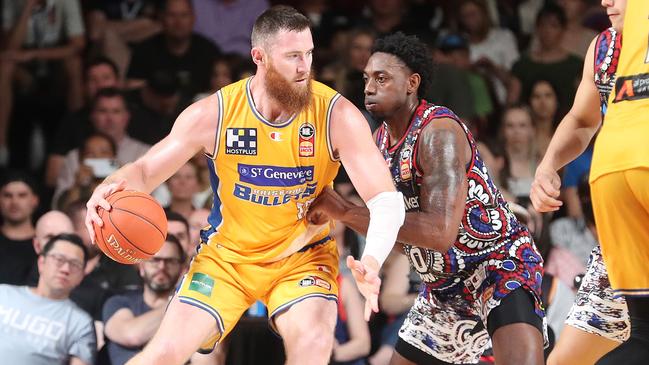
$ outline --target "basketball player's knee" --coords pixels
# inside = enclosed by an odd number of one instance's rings
[[[172,364],[181,363],[187,360],[187,355],[180,348],[178,342],[171,339],[167,340],[148,343],[143,352],[147,361],[153,364]]]
[[[318,356],[329,353],[333,346],[333,332],[329,325],[322,323],[316,323],[318,324],[306,325],[308,326],[301,325],[294,338],[295,350],[301,353],[309,353]]]

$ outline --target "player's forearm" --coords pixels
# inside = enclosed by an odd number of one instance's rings
[[[434,223],[436,220],[430,214],[418,212],[406,213],[405,221],[398,233],[397,240],[399,242],[421,247],[442,251],[448,250],[454,243],[458,231],[458,227],[440,223],[439,225]],[[346,226],[363,235],[367,235],[367,232],[370,220],[370,214],[368,209],[364,207],[350,207],[341,220]],[[445,229],[440,228],[445,227]]]
[[[546,153],[540,165],[547,166],[555,171],[557,171],[583,153],[598,130],[598,126],[580,125],[578,119],[568,114],[559,125],[549,145]]]
[[[345,362],[360,358],[368,355],[371,349],[371,345],[369,336],[369,332],[367,338],[363,337],[363,338],[352,339],[344,344],[340,344],[334,351],[334,359],[338,362]]]
[[[135,162],[126,164],[105,179],[101,184],[106,184],[117,183],[122,180],[126,180],[126,189],[139,191],[149,193],[157,186],[151,186],[150,180],[147,176],[144,166],[137,161]]]
[[[381,303],[381,310],[385,313],[389,315],[398,315],[403,313],[409,309],[413,304],[417,294],[410,294],[406,295],[400,294],[386,294],[382,292],[380,303]]]

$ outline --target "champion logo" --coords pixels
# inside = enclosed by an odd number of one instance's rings
[[[280,132],[271,132],[269,135],[270,139],[277,142],[282,141],[281,134]]]

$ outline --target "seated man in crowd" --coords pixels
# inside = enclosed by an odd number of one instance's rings
[[[168,235],[164,244],[154,257],[139,264],[139,270],[144,282],[143,291],[134,291],[108,299],[104,306],[103,315],[105,326],[105,332],[110,360],[113,365],[122,365],[142,349],[151,338],[159,326],[166,308],[181,275],[185,270],[185,253],[178,239],[172,235]]]
[[[0,219],[2,223],[0,227],[0,283],[18,285],[24,285],[31,269],[36,259],[36,255],[33,245],[33,241],[35,234],[35,228],[31,220],[39,202],[34,180],[28,174],[18,171],[4,173],[0,183]]]
[[[71,234],[61,234],[51,238],[44,247],[38,259],[39,281],[36,287],[0,285],[0,319],[2,326],[0,333],[0,357],[5,364],[24,364],[37,365],[66,364],[75,365],[94,364],[96,352],[96,339],[92,319],[69,299],[70,292],[80,283],[84,275],[84,268],[87,260],[86,249],[78,236]]]

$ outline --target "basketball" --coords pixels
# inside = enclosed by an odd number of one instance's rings
[[[120,191],[110,195],[107,199],[112,208],[109,212],[99,207],[98,213],[104,223],[102,227],[94,226],[97,244],[103,253],[115,261],[125,264],[134,264],[152,257],[161,247],[165,240],[167,232],[167,220],[164,210],[154,198],[145,193],[134,191]]]

